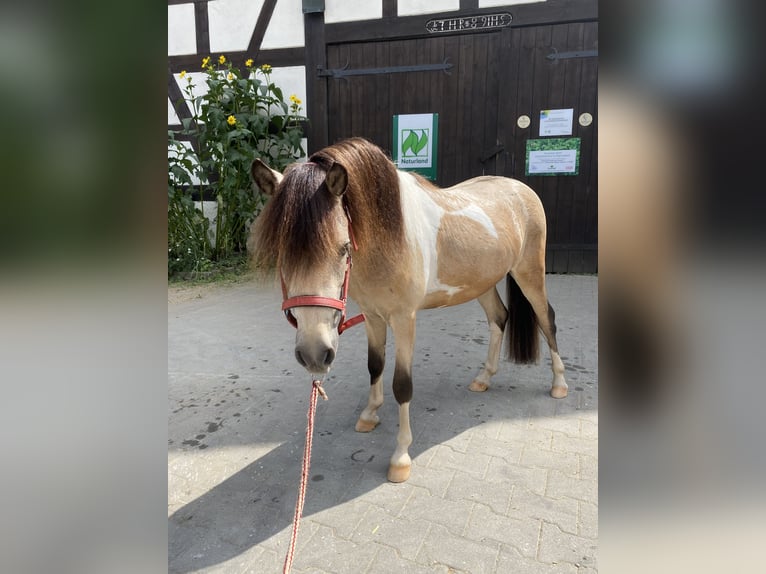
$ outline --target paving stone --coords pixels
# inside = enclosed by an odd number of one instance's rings
[[[499,548],[499,544],[494,541],[487,541],[483,543],[475,542],[460,536],[456,536],[443,527],[435,525],[431,530],[425,540],[418,557],[418,562],[430,567],[441,566],[446,566],[454,571],[470,573],[491,572],[495,571]]]
[[[429,468],[436,469],[442,468],[467,472],[477,479],[483,479],[486,473],[491,457],[486,454],[475,452],[464,452],[456,451],[448,445],[439,445],[434,456],[429,463]]]
[[[541,520],[555,524],[564,531],[574,534],[579,534],[578,529],[579,506],[577,500],[566,498],[559,498],[555,499],[539,495],[521,488],[516,488],[513,493],[508,514],[523,519],[524,517]]]
[[[596,556],[597,544],[595,540],[585,538],[562,532],[556,525],[543,522],[538,560],[548,564],[565,562],[574,564],[576,566],[585,566],[597,568]]]
[[[549,473],[548,484],[544,495],[554,498],[569,497],[597,504],[598,500],[598,488],[597,483],[592,480],[584,480],[571,477],[554,470]]]
[[[598,509],[597,505],[579,500],[578,505],[578,530],[577,534],[583,537],[597,539],[598,537]]]
[[[573,564],[568,563],[546,564],[522,555],[515,548],[503,546],[500,550],[498,565],[496,570],[497,574],[508,573],[531,574],[580,574],[581,571]]]
[[[394,573],[401,574],[451,574],[455,571],[443,564],[429,565],[421,564],[404,559],[392,548],[381,544],[373,543],[373,545],[378,546],[378,552],[369,568],[364,574],[390,574]]]
[[[576,477],[579,473],[579,460],[576,453],[559,450],[557,451],[545,449],[540,449],[531,445],[524,448],[520,461],[520,464],[527,467],[541,468],[547,470],[557,470],[565,474]]]
[[[501,459],[493,458],[491,459],[485,480],[489,482],[498,482],[510,484],[516,487],[522,487],[540,494],[544,494],[546,488],[548,471],[543,468],[538,468],[523,466],[519,464],[511,464]]]
[[[416,489],[402,511],[400,516],[405,516],[410,520],[425,520],[437,525],[441,525],[458,535],[462,532],[469,518],[473,503],[465,500],[451,500],[434,496],[424,489]]]
[[[372,562],[377,550],[372,545],[358,544],[336,537],[330,528],[322,526],[312,537],[306,546],[295,556],[294,565],[296,570],[316,568],[322,571],[338,574],[357,574],[364,571]]]
[[[363,519],[358,525],[351,540],[358,544],[377,543],[384,544],[396,548],[400,556],[405,559],[415,560],[419,550],[430,529],[432,522],[424,519],[412,519],[401,517],[394,517],[384,510],[371,504]]]
[[[500,482],[478,481],[473,477],[465,473],[455,472],[453,479],[445,495],[447,499],[460,501],[479,502],[488,506],[496,513],[503,514],[507,512],[514,486],[509,482]]]
[[[538,547],[540,532],[540,521],[536,519],[511,517],[494,513],[490,508],[481,504],[474,504],[469,521],[464,532],[465,537],[481,542],[492,541],[512,546],[525,556],[534,558]]]
[[[596,457],[598,450],[598,446],[597,442],[591,438],[585,438],[575,437],[554,431],[553,435],[552,450],[560,452],[582,454]]]

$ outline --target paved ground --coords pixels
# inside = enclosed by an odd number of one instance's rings
[[[310,481],[293,573],[538,573],[589,573],[597,571],[597,277],[549,275],[549,296],[557,314],[560,350],[567,369],[570,396],[560,401],[548,397],[550,374],[548,356],[535,366],[517,366],[504,361],[487,393],[472,393],[465,388],[485,360],[488,332],[478,303],[419,313],[414,368],[412,475],[408,482],[394,485],[386,481],[387,462],[394,449],[397,426],[396,404],[388,384],[379,427],[371,434],[354,433],[354,422],[367,400],[366,343],[363,326],[343,334],[335,365],[325,384],[330,399],[318,407]],[[280,294],[247,283],[205,290],[196,298],[168,298],[169,423],[168,458],[169,572],[280,573],[290,533],[304,437],[311,378],[293,360],[293,331],[279,312]],[[386,366],[386,380],[391,381],[393,361]]]

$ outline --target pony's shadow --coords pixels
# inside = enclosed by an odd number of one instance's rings
[[[286,547],[297,495],[304,438],[306,402],[281,394],[280,401],[292,432],[286,434],[287,440],[179,509],[169,517],[168,544],[169,571],[177,573],[191,572],[226,562],[264,542],[264,547],[283,553]],[[463,323],[462,333],[441,321],[430,335],[419,322],[419,341],[432,342],[417,344],[413,371],[415,392],[410,415],[414,439],[409,451],[414,462],[413,474],[418,472],[419,457],[432,448],[486,423],[538,416],[553,416],[579,409],[576,393],[561,402],[548,396],[550,368],[544,359],[534,366],[517,366],[503,361],[487,393],[471,393],[466,387],[477,371],[487,342],[482,339],[486,330],[485,323],[477,317],[477,330],[467,333]],[[387,381],[386,402],[380,410],[381,425],[371,433],[355,433],[354,424],[366,401],[366,388],[358,383],[364,367],[339,354],[338,377],[357,381],[328,380],[329,402],[320,402],[304,513],[307,517],[356,499],[388,484],[386,477],[388,462],[395,446],[397,426],[397,407],[389,389],[394,361],[386,365],[383,380]],[[274,434],[255,418],[242,424],[262,425],[252,430],[258,436]],[[450,340],[457,344],[440,346]],[[387,354],[393,356],[392,347]]]

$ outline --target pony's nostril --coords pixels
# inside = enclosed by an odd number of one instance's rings
[[[334,360],[335,356],[335,351],[331,349],[330,349],[325,353],[324,357],[323,362],[325,366],[330,366]]]
[[[301,366],[305,367],[308,365],[307,364],[300,350],[296,348],[295,353],[295,355],[296,359]]]

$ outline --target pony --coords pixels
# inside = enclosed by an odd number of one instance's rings
[[[297,329],[295,344],[296,361],[317,377],[328,372],[337,353],[339,335],[350,321],[344,321],[346,294],[355,300],[364,315],[368,345],[369,398],[354,427],[357,432],[371,432],[379,423],[378,411],[384,400],[382,381],[388,325],[394,337],[395,361],[392,392],[398,404],[399,428],[387,475],[389,482],[408,480],[412,462],[407,450],[412,442],[409,408],[413,395],[412,366],[417,311],[448,306],[477,299],[486,314],[490,335],[486,362],[467,388],[477,392],[486,391],[497,369],[504,332],[509,358],[517,363],[535,363],[539,357],[539,329],[549,346],[553,375],[550,393],[555,399],[567,396],[567,386],[556,340],[555,312],[548,301],[545,282],[546,217],[540,200],[532,189],[516,179],[482,175],[442,190],[417,174],[399,170],[381,148],[362,138],[350,138],[312,154],[305,163],[291,163],[281,175],[257,158],[251,165],[252,182],[270,198],[252,226],[249,246],[256,269],[275,269],[281,275],[285,315]],[[495,286],[506,276],[508,308],[503,302]]]

